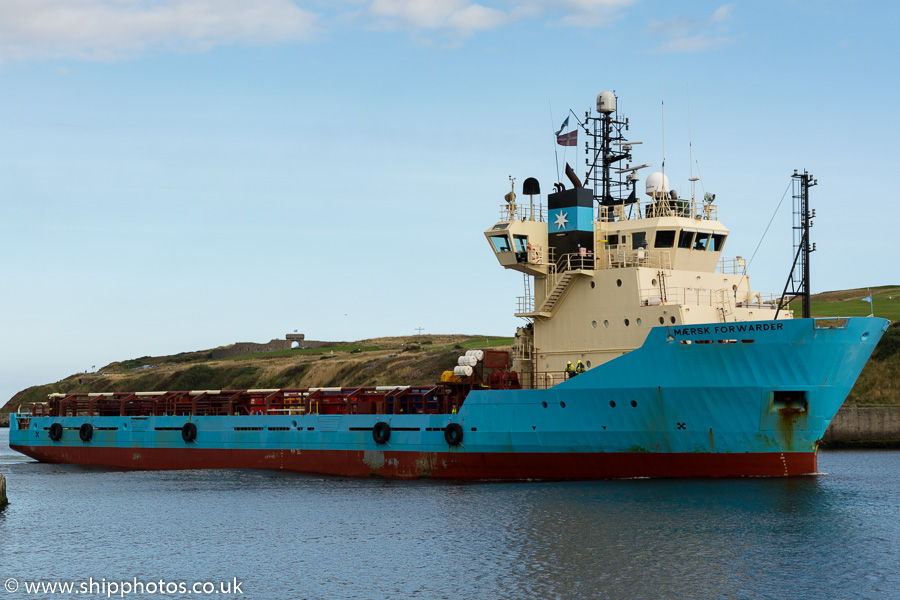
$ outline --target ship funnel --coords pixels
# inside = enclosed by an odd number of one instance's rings
[[[583,186],[581,182],[578,178],[572,167],[566,162],[565,173],[566,175],[572,183],[575,188],[582,188]]]

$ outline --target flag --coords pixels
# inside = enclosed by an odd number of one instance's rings
[[[865,301],[870,303],[871,305],[873,302],[871,295],[868,296],[860,300],[863,301]]]
[[[558,137],[562,131],[568,127],[569,116],[567,116],[560,128],[556,133]]]
[[[577,129],[571,132],[557,135],[557,144],[563,146],[577,146],[577,133],[578,133]]]

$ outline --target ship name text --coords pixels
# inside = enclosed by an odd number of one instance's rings
[[[671,328],[672,336],[704,335],[733,333],[779,331],[783,329],[784,323],[756,323],[754,324],[740,324],[722,325],[698,327],[679,327]]]

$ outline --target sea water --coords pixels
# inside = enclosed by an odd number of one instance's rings
[[[900,598],[900,451],[822,451],[819,460],[821,475],[786,479],[775,478],[493,483],[361,480],[261,471],[122,472],[37,463],[10,450],[6,430],[0,430],[0,468],[7,478],[10,503],[0,517],[0,598],[156,598],[377,599],[800,598]],[[53,584],[72,584],[72,592],[49,591]]]

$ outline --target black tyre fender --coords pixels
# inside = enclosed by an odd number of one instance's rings
[[[49,428],[49,436],[51,440],[55,441],[59,441],[63,434],[63,429],[61,424],[57,422],[51,424]]]
[[[186,422],[182,428],[181,433],[183,440],[187,443],[193,442],[195,440],[197,433],[197,428],[196,424],[191,422]]]
[[[382,444],[387,443],[390,438],[391,432],[391,428],[389,424],[385,422],[377,422],[373,428],[372,433],[374,441],[378,444]]]
[[[457,446],[462,442],[463,436],[463,431],[462,426],[458,423],[450,423],[444,430],[445,441],[451,446]]]
[[[83,423],[80,427],[79,432],[79,436],[82,442],[88,442],[91,440],[93,433],[93,426],[89,423]]]

